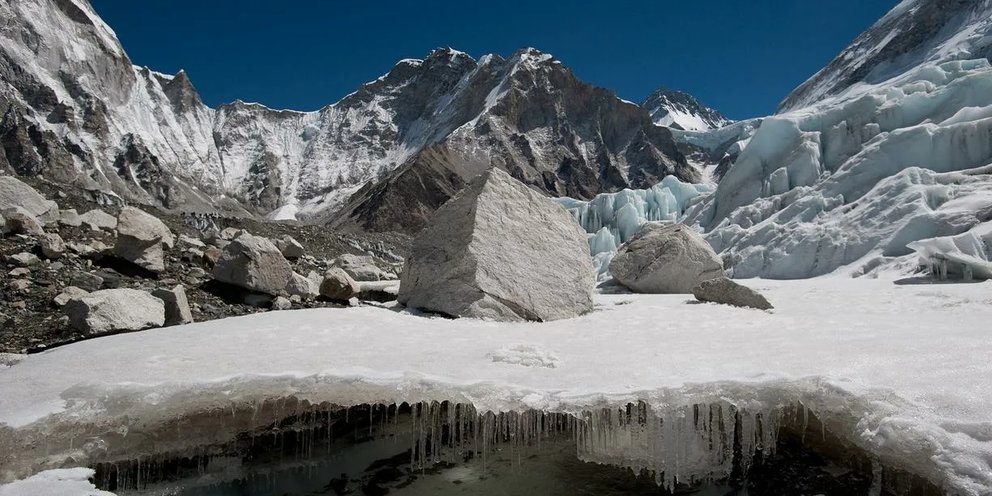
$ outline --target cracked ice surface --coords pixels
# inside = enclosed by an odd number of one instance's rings
[[[9,480],[63,462],[57,440],[79,426],[98,423],[126,432],[129,440],[174,417],[206,411],[232,411],[236,405],[289,396],[340,405],[444,399],[472,404],[481,411],[537,410],[571,412],[641,400],[660,411],[719,401],[760,409],[802,402],[847,440],[873,453],[883,463],[907,469],[965,495],[992,492],[992,387],[992,282],[954,285],[897,285],[890,281],[828,277],[802,281],[748,281],[776,305],[775,311],[765,312],[705,304],[686,304],[686,295],[599,295],[597,311],[576,319],[540,324],[428,318],[380,307],[277,312],[89,340],[34,355],[0,373],[0,480]],[[531,367],[491,359],[513,349],[518,356],[556,356],[555,367]],[[19,444],[31,434],[44,435],[51,447]]]

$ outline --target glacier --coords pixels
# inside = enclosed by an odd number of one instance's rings
[[[609,264],[619,247],[637,233],[645,222],[678,222],[683,218],[686,210],[704,195],[713,191],[714,185],[705,183],[695,184],[683,182],[673,176],[667,176],[659,183],[647,189],[625,189],[619,192],[599,194],[589,202],[566,197],[554,199],[570,212],[589,237],[590,253],[593,258],[599,280],[607,280]]]

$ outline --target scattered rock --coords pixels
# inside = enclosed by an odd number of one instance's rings
[[[203,263],[204,255],[202,251],[196,248],[188,248],[182,252],[181,259],[185,262],[191,264],[199,265]]]
[[[54,304],[59,307],[65,306],[70,300],[87,295],[89,292],[75,286],[68,286],[58,295],[53,300]]]
[[[51,232],[40,237],[40,250],[45,257],[51,260],[60,259],[66,250],[66,245],[62,238],[57,234]]]
[[[184,235],[180,235],[178,238],[179,242],[202,250],[206,248],[206,244],[198,239],[188,236]]]
[[[313,299],[320,295],[320,284],[313,281],[307,277],[306,277],[294,272],[292,275],[286,288],[286,292],[292,296],[297,296],[303,299]]]
[[[5,219],[5,232],[12,234],[22,234],[26,235],[39,236],[44,234],[44,230],[38,219],[25,209],[21,207],[14,207],[3,210],[3,216]]]
[[[91,230],[97,231],[102,230],[112,231],[117,228],[118,219],[115,217],[99,209],[93,209],[79,216],[81,223],[89,226]]]
[[[211,246],[203,251],[203,262],[209,267],[214,267],[220,259],[223,254],[222,249],[215,247]]]
[[[276,244],[283,256],[288,259],[297,259],[305,255],[305,249],[299,242],[289,235],[285,235],[281,239],[276,241]]]
[[[325,274],[319,289],[320,295],[326,298],[337,301],[346,301],[356,296],[360,293],[360,288],[357,282],[352,279],[343,269],[337,267],[333,267]]]
[[[20,268],[16,268],[12,270],[8,273],[10,277],[15,278],[25,277],[30,275],[31,271],[27,268],[22,267]]]
[[[58,206],[54,201],[48,200],[32,187],[25,183],[9,175],[0,175],[0,212],[19,207],[23,209],[31,216],[35,218],[41,223],[47,224],[58,220],[59,216]]]
[[[691,291],[698,301],[709,302],[766,310],[774,308],[764,296],[752,289],[725,277],[720,277],[703,282]]]
[[[641,293],[664,294],[690,294],[701,282],[723,276],[722,261],[704,239],[690,227],[683,225],[651,222],[645,224],[638,233],[620,247],[609,268],[614,278],[630,290]]]
[[[104,282],[103,278],[95,274],[86,272],[78,272],[70,279],[70,284],[77,287],[90,292],[100,290]]]
[[[114,250],[114,255],[152,272],[160,273],[165,270],[164,250],[173,248],[175,240],[173,234],[163,222],[154,216],[143,211],[132,207],[125,207],[121,212],[118,218],[118,235]]]
[[[374,259],[370,256],[362,256],[349,254],[345,254],[338,257],[332,261],[332,266],[340,267],[354,279],[359,282],[366,281],[377,281],[395,279],[394,275],[383,270],[376,266]]]
[[[398,300],[408,306],[455,316],[484,318],[506,321],[530,320],[547,321],[573,317],[592,311],[595,278],[586,235],[568,212],[556,203],[526,186],[495,167],[481,176],[438,210],[415,241],[402,273]]]
[[[225,228],[218,233],[219,239],[227,241],[231,241],[247,231],[235,228],[228,227],[230,228]]]
[[[20,267],[28,267],[40,263],[40,259],[34,254],[27,252],[22,252],[8,257],[8,263],[10,263]]]
[[[121,331],[133,331],[162,326],[165,321],[165,306],[163,301],[143,291],[131,289],[111,289],[98,291],[70,300],[64,307],[72,325],[77,330],[91,334],[98,334]]]
[[[193,267],[188,271],[188,276],[197,279],[202,279],[208,276],[207,272],[203,269],[199,267]]]
[[[171,289],[158,289],[152,292],[153,296],[162,300],[165,305],[165,325],[168,326],[188,324],[194,322],[185,289],[182,285],[178,285]]]
[[[82,221],[78,212],[74,209],[60,210],[59,224],[69,227],[79,227],[82,225]]]
[[[359,283],[360,289],[359,300],[366,301],[385,302],[396,301],[399,288],[397,281],[364,281]]]
[[[27,304],[26,301],[20,300],[18,301],[14,301],[9,304],[11,308],[19,310],[23,310],[27,308]]]
[[[285,289],[293,273],[291,266],[278,249],[271,241],[265,238],[243,233],[235,239],[225,248],[212,273],[215,280],[251,290],[271,294],[276,294]]]
[[[288,310],[292,308],[292,302],[288,299],[284,297],[280,296],[273,301],[272,306],[273,310]]]
[[[28,291],[31,286],[31,281],[24,279],[17,279],[9,283],[9,287],[15,290],[20,292],[24,292]]]
[[[92,258],[101,256],[109,250],[109,247],[104,243],[98,240],[91,240],[87,242],[78,242],[72,241],[66,244],[68,249],[82,257],[87,258]]]

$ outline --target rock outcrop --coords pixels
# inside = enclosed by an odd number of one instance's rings
[[[741,307],[747,307],[762,310],[768,310],[773,308],[766,298],[756,291],[725,277],[717,277],[703,282],[691,291],[698,301],[724,304]]]
[[[18,207],[22,208],[43,224],[57,221],[59,217],[59,211],[58,206],[54,201],[48,200],[37,191],[29,185],[11,176],[0,175],[0,211]]]
[[[158,289],[152,292],[153,296],[163,301],[165,308],[165,325],[170,326],[187,324],[193,322],[193,318],[185,289],[182,285],[178,285],[171,289]]]
[[[131,207],[124,207],[118,217],[118,235],[114,249],[114,255],[152,272],[159,273],[165,271],[165,250],[174,247],[175,239],[169,228],[160,220],[154,216],[138,209]]]
[[[672,294],[688,294],[703,281],[723,276],[722,262],[707,242],[690,227],[685,225],[648,222],[627,242],[621,246],[610,264],[609,271],[615,279],[630,290],[641,293]]]
[[[595,279],[585,234],[562,207],[498,169],[491,169],[439,209],[415,241],[402,273],[398,300],[407,306],[459,317],[474,317],[505,321],[547,321],[573,317],[589,312],[593,308],[592,295]]]
[[[122,331],[133,331],[163,326],[165,319],[165,305],[161,300],[144,291],[123,288],[96,291],[69,301],[64,307],[72,326],[78,330],[90,334],[99,334]]]
[[[212,272],[213,278],[221,282],[237,286],[254,291],[275,295],[286,288],[293,274],[292,267],[275,245],[268,239],[247,233],[243,233],[230,241],[224,249]]]

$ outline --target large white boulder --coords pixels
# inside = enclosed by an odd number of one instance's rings
[[[0,211],[17,207],[21,207],[42,223],[56,222],[60,216],[58,206],[54,201],[48,200],[29,185],[11,176],[5,175],[0,175]]]
[[[688,294],[704,281],[723,276],[722,261],[706,241],[690,227],[680,224],[650,222],[645,224],[638,233],[620,247],[609,268],[611,275],[630,290],[641,293],[674,294]]]
[[[96,291],[70,300],[64,307],[73,327],[80,331],[92,334],[98,334],[121,331],[133,331],[162,326],[165,321],[165,305],[161,300],[144,291],[123,288]]]
[[[574,317],[592,311],[592,296],[595,278],[585,234],[567,211],[556,203],[522,184],[503,171],[494,168],[481,176],[438,210],[414,243],[402,274],[398,300],[408,306],[460,317],[472,317],[506,321],[530,320],[545,321]]]
[[[175,239],[172,233],[164,223],[153,215],[132,207],[125,207],[120,212],[117,223],[118,235],[114,249],[114,255],[150,271],[158,273],[165,271],[165,249],[174,247]]]
[[[275,295],[284,290],[292,277],[293,273],[292,267],[272,241],[266,238],[252,235],[246,232],[233,239],[224,249],[212,272],[213,277],[218,281],[242,287],[254,291]]]
[[[106,230],[111,231],[117,228],[118,219],[117,218],[99,209],[93,209],[78,216],[81,223],[87,225],[90,229],[95,231]]]

